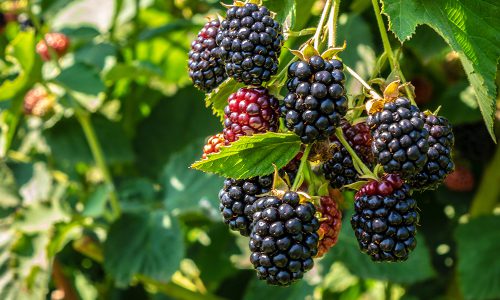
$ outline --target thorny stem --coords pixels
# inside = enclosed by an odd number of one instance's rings
[[[382,99],[382,98],[368,83],[363,80],[359,74],[358,74],[352,69],[346,65],[344,65],[345,69],[357,80],[368,90],[371,96],[375,99]]]
[[[328,42],[328,47],[335,47],[336,43],[336,38],[337,28],[338,18],[339,12],[340,0],[334,0],[329,17],[328,24],[329,37]]]
[[[314,40],[314,47],[317,51],[318,49],[321,38],[321,34],[323,30],[326,17],[330,8],[332,0],[327,0],[323,9],[322,15],[321,16],[317,27],[316,32],[313,38]]]
[[[380,33],[384,49],[390,64],[392,71],[396,71],[402,83],[406,83],[406,80],[400,68],[399,63],[395,58],[390,43],[385,25],[383,21],[379,5],[378,0],[372,0],[372,5],[374,9],[375,15]],[[416,105],[413,95],[409,87],[405,84],[405,91],[412,104]]]
[[[335,134],[337,138],[346,149],[349,153],[354,161],[361,169],[364,174],[361,175],[368,175],[374,179],[377,179],[377,177],[362,161],[355,152],[350,145],[345,139],[342,129],[338,127]]]
[[[297,174],[297,175],[292,186],[292,191],[296,191],[299,187],[300,184],[303,179],[303,170],[307,162],[309,154],[312,148],[312,144],[307,144],[302,157],[301,160]]]

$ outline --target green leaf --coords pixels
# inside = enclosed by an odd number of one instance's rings
[[[69,89],[86,94],[97,95],[104,91],[105,87],[102,81],[99,76],[98,72],[91,66],[81,63],[77,63],[61,71],[61,72],[54,80]]]
[[[94,27],[86,25],[82,26],[69,28],[64,28],[59,31],[69,37],[70,37],[71,42],[72,46],[75,42],[89,42],[99,35],[100,34],[98,30]]]
[[[74,57],[75,61],[79,63],[83,63],[101,70],[105,67],[106,58],[112,56],[116,55],[116,48],[114,45],[107,43],[100,43],[96,44],[89,44],[79,49],[75,52]]]
[[[104,267],[115,279],[118,286],[126,286],[136,274],[141,274],[159,281],[169,281],[171,277],[178,268],[180,262],[184,255],[184,247],[182,233],[177,220],[164,211],[144,212],[138,213],[124,213],[116,222],[111,225],[107,238],[104,244]]]
[[[228,78],[215,89],[210,93],[206,95],[205,101],[207,108],[211,106],[214,114],[222,119],[223,119],[224,115],[224,109],[228,102],[228,99],[231,94],[235,92],[240,88],[244,86],[243,84],[238,82],[231,78]]]
[[[19,67],[19,75],[11,80],[5,80],[0,86],[0,101],[9,99],[15,96],[24,86],[28,81],[28,76],[32,69],[35,61],[35,46],[34,31],[28,31],[26,32],[21,32],[15,36],[17,37],[6,47],[5,55],[6,53],[6,59],[10,61]]]
[[[85,204],[83,212],[82,210],[82,215],[88,217],[97,217],[102,216],[105,210],[106,206],[106,202],[112,189],[111,185],[104,184],[100,184],[102,185],[97,186],[93,192],[89,196]]]
[[[434,276],[435,272],[432,265],[428,249],[422,236],[417,234],[417,247],[409,256],[407,261],[399,263],[374,263],[368,256],[359,250],[358,244],[350,223],[350,218],[353,212],[350,210],[344,214],[342,228],[337,245],[331,249],[326,258],[331,257],[345,264],[351,273],[363,279],[370,279],[387,280],[397,283],[413,283],[425,280]]]
[[[183,150],[172,155],[168,163],[164,169],[160,180],[165,189],[164,199],[165,205],[173,214],[196,213],[203,213],[209,216],[213,219],[220,220],[218,209],[218,193],[223,184],[223,179],[212,174],[202,173],[188,168],[190,162],[199,157],[203,143],[197,142]]]
[[[274,169],[273,164],[279,169],[285,166],[299,152],[301,145],[299,137],[293,133],[280,133],[269,132],[261,134],[256,134],[252,136],[244,136],[227,147],[223,147],[220,152],[208,156],[208,158],[194,163],[191,167],[205,172],[218,174],[225,177],[240,179],[249,178],[273,173]]]
[[[457,243],[458,264],[457,268],[459,281],[462,292],[465,299],[473,299],[477,300],[488,299],[500,299],[500,260],[497,259],[500,247],[500,216],[486,216],[471,220],[469,223],[459,225],[455,232],[455,236]]]
[[[163,76],[162,70],[157,66],[149,62],[145,61],[136,61],[126,64],[120,63],[113,66],[105,75],[105,80],[116,81],[123,79],[137,79],[141,77],[146,77],[148,78],[153,77],[157,78]]]
[[[250,300],[273,299],[306,299],[313,294],[314,290],[314,286],[309,285],[306,280],[302,280],[296,283],[291,286],[286,288],[268,285],[263,281],[256,278],[253,278],[246,289],[244,300]]]
[[[270,11],[277,13],[275,19],[281,24],[288,23],[288,28],[293,28],[295,21],[296,16],[295,5],[296,0],[268,0],[263,3]],[[307,2],[306,0],[302,2]]]
[[[497,69],[497,64],[500,54],[500,42],[498,44],[500,7],[495,0],[476,1],[472,0],[458,0],[436,1],[412,0],[383,0],[383,12],[390,17],[390,28],[402,42],[410,38],[419,24],[427,24],[441,35],[444,39],[459,56],[469,80],[474,90],[478,104],[491,136],[495,140],[493,129],[493,124],[496,100],[496,86],[495,81]]]
[[[182,30],[188,29],[198,26],[191,21],[181,19],[176,21],[167,23],[167,24],[158,27],[147,29],[140,33],[138,38],[140,41],[147,40],[157,37],[167,35],[172,32]]]

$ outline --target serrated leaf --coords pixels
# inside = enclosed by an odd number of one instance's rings
[[[383,0],[383,12],[390,17],[390,28],[402,42],[410,38],[418,25],[427,24],[437,32],[458,54],[470,83],[474,90],[479,107],[491,136],[494,140],[493,124],[496,99],[496,86],[495,81],[497,69],[497,63],[500,56],[500,42],[498,44],[500,7],[495,0],[476,1],[470,0],[427,1],[421,0]]]
[[[465,299],[473,299],[477,300],[488,299],[500,299],[500,260],[496,259],[500,246],[500,216],[485,216],[470,221],[469,223],[460,225],[455,232],[455,236],[457,241],[458,262],[457,271],[461,290]]]
[[[292,159],[296,156],[300,149],[301,143],[299,137],[292,133],[281,133],[267,132],[267,133],[241,137],[238,141],[232,143],[227,147],[223,147],[220,152],[208,156],[208,158],[194,163],[191,167],[205,172],[217,174],[226,177],[238,179],[249,178],[273,173],[273,163],[279,170],[283,167]]]
[[[230,95],[235,92],[240,88],[244,86],[243,84],[238,82],[231,78],[228,78],[215,89],[205,97],[206,107],[211,107],[214,114],[222,119],[223,119],[224,115],[224,109],[227,104],[227,101]]]
[[[115,278],[116,282],[119,286],[126,286],[136,274],[141,274],[160,281],[168,281],[178,268],[180,262],[184,255],[184,246],[182,234],[177,220],[164,211],[156,211],[152,212],[128,213],[122,215],[110,228],[107,239],[104,244],[104,268]]]

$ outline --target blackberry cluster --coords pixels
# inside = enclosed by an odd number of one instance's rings
[[[227,10],[226,20],[221,22],[221,28],[216,38],[217,45],[221,48],[219,54],[224,61],[227,74],[236,80],[247,85],[260,85],[264,82],[268,81],[278,70],[278,60],[283,42],[282,29],[280,24],[273,19],[270,12],[266,7],[248,3],[243,6],[239,6],[232,7]]]
[[[346,114],[348,102],[346,97],[343,84],[345,77],[343,71],[343,65],[341,61],[334,59],[326,61],[319,56],[312,56],[308,62],[304,61],[293,62],[288,69],[288,74],[287,87],[289,91],[288,95],[284,99],[284,104],[281,110],[286,122],[286,127],[291,131],[295,132],[301,139],[303,143],[311,143],[317,140],[327,140],[334,132],[336,127],[340,126],[341,118]]]
[[[225,223],[229,225],[230,229],[234,231],[239,231],[241,235],[246,236],[250,235],[253,211],[252,210],[252,204],[257,200],[259,195],[269,192],[272,187],[272,176],[270,175],[243,180],[237,180],[228,178],[224,182],[224,187],[220,190],[219,195],[220,204],[219,207]]]
[[[435,189],[442,183],[446,176],[452,172],[454,168],[454,164],[452,160],[451,153],[454,142],[454,138],[451,126],[446,118],[433,115],[426,115],[422,112],[422,117],[425,121],[424,128],[429,132],[429,136],[428,140],[429,144],[429,148],[427,152],[428,160],[422,171],[412,177],[407,181],[413,189],[420,190]]]
[[[58,58],[62,57],[65,54],[69,47],[70,42],[68,37],[61,33],[47,33],[42,40],[39,41],[36,46],[36,52],[41,56],[42,60],[47,61],[51,60],[51,54],[48,48],[51,48],[56,54]]]
[[[416,106],[412,105],[408,99],[401,97],[392,102],[386,103],[381,111],[368,116],[367,124],[372,130],[373,137],[372,150],[375,160],[382,165],[386,173],[394,173],[399,174],[406,179],[416,174],[422,170],[427,160],[427,152],[429,149],[428,137],[430,133],[425,129],[423,120],[419,110]]]
[[[408,258],[409,253],[416,247],[416,243],[415,234],[419,216],[416,210],[416,202],[410,195],[410,186],[404,183],[398,175],[390,174],[382,178],[381,182],[373,181],[364,186],[355,196],[355,212],[351,219],[351,224],[359,244],[361,251],[367,253],[373,261],[387,261],[391,262],[404,261]]]
[[[208,154],[216,153],[220,151],[220,147],[227,145],[228,145],[222,133],[219,133],[210,137],[208,140],[206,144],[203,148],[203,152],[202,159],[206,159]]]
[[[220,84],[227,77],[225,73],[224,64],[220,58],[218,58],[216,54],[219,50],[216,44],[215,39],[219,31],[220,23],[218,20],[214,20],[207,23],[198,34],[197,38],[191,43],[191,49],[188,54],[189,58],[188,64],[189,70],[189,75],[195,86],[202,91],[209,92]]]
[[[232,142],[236,140],[241,136],[247,135],[247,136],[268,131],[277,131],[279,124],[279,102],[274,96],[270,95],[267,89],[261,87],[259,88],[241,88],[235,93],[231,94],[228,100],[228,104],[225,108],[225,116],[223,133],[225,138],[228,142]]]
[[[330,147],[332,154],[332,158],[326,161],[322,166],[323,171],[325,178],[329,180],[331,187],[336,188],[341,188],[342,186],[350,184],[354,182],[358,179],[357,173],[354,167],[353,159],[346,149],[338,140],[334,134],[330,137],[331,143]],[[342,127],[345,139],[365,164],[370,165],[373,159],[371,152],[371,144],[372,140],[369,128],[365,123],[360,123],[351,126],[346,120],[342,120]]]
[[[318,252],[317,257],[321,257],[328,252],[328,250],[336,244],[339,236],[342,223],[342,213],[339,208],[336,202],[330,197],[325,196],[320,198],[320,206],[316,208],[321,214],[320,228],[318,230],[319,239]]]
[[[300,203],[299,195],[295,192],[286,192],[282,198],[271,196],[261,198],[254,203],[253,227],[251,232],[249,245],[251,252],[250,260],[256,269],[258,278],[262,280],[266,280],[268,284],[286,286],[302,278],[304,273],[310,270],[314,266],[313,257],[317,255],[319,235],[315,232],[320,228],[319,220],[315,217],[316,209],[311,202]]]

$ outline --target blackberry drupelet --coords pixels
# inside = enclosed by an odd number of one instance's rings
[[[315,232],[319,229],[319,220],[315,217],[316,209],[311,202],[300,203],[299,193],[293,192],[286,192],[283,197],[269,196],[261,198],[254,203],[253,225],[249,245],[251,252],[250,260],[257,272],[257,277],[262,280],[266,280],[267,284],[286,286],[302,278],[304,273],[310,270],[314,266],[313,257],[317,255],[319,235]]]
[[[432,114],[428,115],[422,113],[422,117],[425,121],[424,128],[429,132],[429,136],[428,140],[429,144],[429,148],[427,152],[428,160],[422,171],[412,177],[407,181],[413,189],[421,191],[431,189],[435,189],[444,181],[445,177],[453,171],[454,165],[451,155],[452,149],[454,142],[454,138],[451,126],[446,118],[433,115]]]
[[[341,119],[347,112],[347,101],[343,84],[344,80],[343,65],[341,61],[334,59],[326,61],[319,56],[312,56],[308,62],[304,61],[298,61],[291,64],[288,70],[288,75],[287,86],[289,93],[284,99],[281,110],[285,120],[285,124],[287,128],[297,134],[301,139],[303,143],[311,143],[317,140],[327,140],[334,132],[336,127],[340,125]]]
[[[219,50],[216,44],[215,39],[219,30],[220,24],[218,20],[208,21],[198,34],[197,38],[192,42],[190,51],[188,64],[189,70],[189,75],[195,86],[202,91],[209,92],[226,79],[226,75],[223,61],[216,54]]]
[[[227,10],[226,20],[222,21],[220,30],[217,36],[216,41],[221,50],[219,54],[224,61],[227,74],[234,79],[247,85],[260,85],[264,82],[269,81],[272,75],[276,74],[278,67],[278,60],[283,42],[283,38],[281,25],[273,19],[269,10],[263,6],[259,6],[255,4],[248,3],[243,6],[236,6],[232,7]]]
[[[218,133],[218,134],[211,136],[208,140],[206,144],[203,148],[203,152],[202,159],[206,159],[208,154],[216,153],[220,151],[220,147],[224,146],[229,144],[225,139],[222,133]]]
[[[340,233],[342,222],[342,213],[339,208],[337,203],[330,197],[326,196],[320,197],[320,206],[316,208],[321,214],[320,224],[320,228],[318,230],[319,239],[318,252],[317,257],[321,257],[328,252],[328,250],[336,244]]]
[[[373,136],[372,151],[376,162],[382,165],[386,173],[393,173],[400,174],[403,179],[407,179],[421,171],[427,161],[427,152],[429,149],[428,137],[429,133],[424,126],[424,121],[421,116],[419,109],[410,103],[408,99],[401,97],[392,102],[385,103],[382,110],[368,116],[367,124],[371,128]]]
[[[331,143],[330,147],[332,152],[332,158],[326,161],[322,166],[323,171],[325,178],[329,180],[331,187],[336,188],[341,188],[342,186],[350,184],[354,182],[358,179],[358,175],[354,167],[353,159],[346,149],[338,140],[334,134],[330,137]],[[372,140],[369,128],[365,123],[360,123],[351,126],[346,120],[342,120],[342,127],[345,139],[365,164],[370,165],[373,160],[373,157],[371,153],[371,144]]]
[[[68,37],[61,33],[54,32],[45,34],[44,38],[37,43],[36,48],[36,52],[41,56],[42,60],[47,61],[51,60],[51,51],[49,51],[49,48],[53,49],[58,58],[62,57],[65,54],[69,47],[70,42]]]
[[[380,182],[374,181],[370,182],[363,187],[356,193],[354,206],[355,212],[351,219],[351,224],[359,244],[361,251],[367,253],[373,261],[385,261],[392,262],[405,261],[410,253],[416,246],[415,234],[419,216],[416,210],[416,202],[410,195],[410,185],[404,184],[402,179],[398,175],[390,174],[383,177]]]
[[[277,131],[279,126],[279,103],[277,99],[269,93],[267,89],[261,87],[259,88],[240,88],[237,92],[230,95],[228,100],[228,104],[225,108],[224,130],[223,131],[225,139],[229,142],[237,140],[240,136],[251,135],[257,133],[263,133],[267,131]]]
[[[237,180],[228,178],[224,182],[224,187],[220,190],[219,195],[220,204],[219,207],[225,223],[229,225],[230,229],[234,231],[239,231],[241,235],[246,236],[250,234],[253,211],[252,208],[252,204],[257,200],[259,195],[269,192],[272,187],[272,175],[271,175],[242,180]]]

